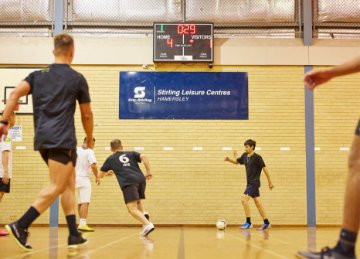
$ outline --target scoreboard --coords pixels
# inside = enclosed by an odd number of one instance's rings
[[[154,23],[153,44],[153,62],[200,62],[213,63],[213,23],[162,23]]]

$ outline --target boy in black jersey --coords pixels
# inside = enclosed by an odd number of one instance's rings
[[[246,222],[240,227],[243,229],[247,229],[252,228],[250,209],[248,202],[252,197],[258,209],[258,210],[264,221],[264,223],[259,230],[263,230],[268,228],[271,226],[269,221],[266,216],[265,211],[262,205],[260,198],[260,194],[259,190],[260,186],[260,176],[263,169],[267,178],[270,191],[274,187],[271,181],[269,173],[261,156],[254,152],[257,143],[253,140],[249,139],[244,142],[245,151],[240,158],[236,158],[236,150],[234,153],[234,159],[227,157],[223,160],[230,162],[234,164],[241,164],[245,165],[247,177],[247,185],[242,198],[242,204],[245,211],[246,218]]]
[[[7,126],[9,122],[9,118],[15,109],[19,99],[24,96],[32,93],[34,117],[34,149],[39,151],[43,159],[48,164],[50,181],[48,185],[42,189],[31,206],[21,218],[5,227],[16,240],[17,244],[26,251],[31,251],[32,247],[28,243],[29,227],[53,202],[61,194],[61,203],[66,219],[69,231],[68,248],[75,248],[87,242],[77,230],[75,212],[75,199],[74,195],[75,185],[76,143],[74,116],[77,101],[80,108],[82,123],[86,134],[88,147],[93,147],[93,118],[87,82],[83,76],[70,67],[74,56],[74,42],[72,37],[66,34],[59,34],[54,39],[54,52],[55,62],[49,66],[39,71],[32,72],[11,92],[0,122],[0,140],[2,135],[7,135]]]
[[[148,214],[144,210],[143,205],[141,200],[145,198],[146,180],[152,179],[152,175],[150,169],[149,159],[143,154],[136,152],[123,151],[123,147],[120,140],[114,138],[110,144],[113,154],[107,158],[101,169],[99,176],[102,177],[110,172],[111,175],[112,171],[116,176],[124,197],[125,202],[129,213],[137,220],[143,224],[143,229],[139,235],[146,236],[155,229],[154,225],[148,220],[149,218]],[[143,162],[146,170],[146,175],[144,175],[139,167],[138,163],[140,163]]]

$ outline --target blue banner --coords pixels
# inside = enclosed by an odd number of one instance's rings
[[[119,101],[120,105],[119,114],[119,119],[181,119],[244,120],[248,120],[248,78],[247,73],[243,72],[120,72],[120,81]]]

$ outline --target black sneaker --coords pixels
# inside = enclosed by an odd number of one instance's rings
[[[32,251],[32,247],[27,243],[27,239],[29,235],[29,233],[27,229],[20,228],[17,222],[14,222],[7,225],[5,225],[6,230],[14,237],[16,242],[20,247],[26,251]]]
[[[308,251],[304,252],[300,251],[296,254],[298,258],[311,259],[356,259],[356,256],[349,256],[343,255],[328,247],[324,247],[320,252],[312,252]]]
[[[68,238],[68,248],[77,248],[87,243],[88,242],[87,239],[83,238],[81,234],[78,235],[80,236],[74,236],[70,235]]]

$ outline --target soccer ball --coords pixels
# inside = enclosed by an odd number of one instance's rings
[[[225,230],[226,226],[227,225],[225,220],[223,219],[218,219],[216,223],[216,225],[217,229],[221,230]]]

